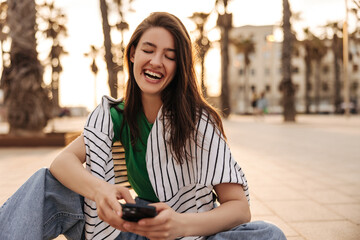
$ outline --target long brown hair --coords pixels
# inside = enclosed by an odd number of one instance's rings
[[[161,96],[163,104],[162,110],[165,117],[169,120],[167,130],[170,134],[169,142],[175,158],[177,162],[182,163],[185,155],[185,146],[188,139],[194,136],[197,122],[203,111],[207,112],[211,121],[219,128],[224,138],[225,136],[222,124],[221,118],[214,108],[210,106],[202,96],[197,83],[194,64],[191,39],[183,23],[174,15],[164,12],[155,12],[141,22],[134,32],[129,42],[125,51],[125,66],[128,72],[129,80],[128,78],[125,96],[124,118],[130,128],[132,142],[133,146],[139,138],[139,129],[137,125],[137,119],[138,115],[142,110],[141,91],[135,80],[133,70],[133,64],[130,60],[130,53],[131,47],[136,47],[143,33],[153,27],[162,27],[169,31],[174,37],[176,54],[176,72],[174,78],[163,91]]]

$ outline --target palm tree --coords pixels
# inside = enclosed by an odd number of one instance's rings
[[[118,77],[117,75],[119,71],[122,71],[123,67],[121,60],[119,65],[114,61],[113,44],[111,37],[111,25],[109,24],[108,15],[109,10],[107,0],[100,0],[100,8],[102,17],[103,33],[104,37],[105,57],[105,61],[107,66],[108,76],[108,83],[110,90],[110,95],[115,98],[119,97],[118,96]],[[113,0],[112,3],[115,4],[116,14],[120,14],[120,19],[116,26],[118,30],[120,30],[122,37],[122,42],[120,47],[121,51],[124,51],[123,32],[128,29],[128,24],[124,21],[124,17],[125,11],[123,10],[124,2],[123,0]],[[128,7],[127,11],[133,11],[130,6],[133,0],[128,0]]]
[[[355,18],[356,20],[355,27],[353,32],[349,34],[349,38],[355,45],[355,47],[357,50],[360,44],[360,0],[353,0],[353,6],[350,10],[350,11]]]
[[[52,73],[51,74],[51,82],[50,86],[52,95],[52,100],[54,108],[56,114],[59,110],[59,85],[60,75],[63,69],[61,63],[61,56],[67,53],[61,43],[62,38],[67,36],[67,30],[66,25],[67,18],[60,8],[57,8],[54,4],[53,0],[50,2],[45,2],[40,6],[39,13],[40,17],[45,24],[46,28],[41,30],[47,39],[51,39],[52,43],[51,49],[48,56],[48,65],[50,65]]]
[[[9,133],[15,135],[38,135],[43,134],[43,130],[51,116],[51,102],[49,98],[49,94],[43,86],[43,68],[37,57],[35,32],[36,34],[36,12],[34,0],[24,0],[20,2],[16,0],[8,0],[8,10],[7,14],[8,18],[9,34],[12,40],[10,51],[10,66],[4,69],[2,78],[5,96],[5,105],[8,109],[7,116],[10,128]]]
[[[323,58],[326,54],[327,52],[327,48],[325,45],[324,41],[315,36],[314,35],[313,42],[314,47],[313,49],[314,59],[316,64],[315,79],[315,97],[316,113],[319,113],[320,96],[321,82],[321,62]]]
[[[0,41],[1,47],[0,47],[2,63],[4,66],[5,61],[4,56],[4,41],[8,38],[8,34],[6,31],[6,27],[7,9],[7,3],[6,1],[0,3]]]
[[[304,31],[306,38],[302,43],[304,45],[305,53],[304,62],[305,60],[305,113],[309,114],[310,112],[310,92],[311,88],[310,87],[311,85],[310,78],[312,70],[312,65],[311,65],[313,57],[313,47],[311,39],[312,35],[312,34],[309,29],[310,28],[305,28]]]
[[[305,49],[305,62],[306,70],[305,79],[306,85],[305,83],[306,88],[305,95],[306,109],[306,113],[309,113],[310,98],[309,94],[310,90],[309,88],[310,84],[310,75],[312,71],[311,63],[314,59],[316,65],[315,70],[315,98],[316,112],[319,113],[320,96],[321,82],[321,64],[322,58],[326,55],[327,51],[327,47],[324,41],[320,39],[312,33],[310,31],[308,28],[304,28],[304,32],[307,38],[303,42]]]
[[[121,40],[120,44],[114,46],[114,50],[115,60],[117,65],[117,69],[119,72],[123,72],[124,66],[124,61],[123,63],[124,57],[125,46],[124,39],[124,35],[125,31],[129,30],[129,25],[125,20],[125,13],[130,12],[134,12],[136,11],[132,9],[131,5],[133,1],[134,0],[127,0],[127,4],[122,0],[113,0],[116,6],[117,10],[116,10],[119,15],[118,21],[117,21],[116,25],[116,29],[120,32],[121,36]],[[125,86],[125,78],[123,78],[121,83],[118,85],[121,86],[122,91],[122,94],[124,94]]]
[[[333,22],[328,24],[324,27],[330,28],[331,29],[333,33],[332,40],[332,44],[331,48],[333,53],[334,75],[334,100],[335,113],[341,113],[341,87],[340,74],[341,70],[340,68],[340,64],[342,60],[342,47],[343,49],[342,39],[337,36],[342,33],[342,28],[340,27],[339,26],[338,22]]]
[[[229,55],[228,44],[229,46],[229,32],[232,27],[232,14],[227,12],[227,8],[229,0],[216,0],[215,5],[216,9],[220,4],[224,11],[222,15],[218,10],[218,14],[217,25],[221,31],[221,37],[220,41],[221,51],[221,105],[223,117],[227,118],[231,114],[230,99],[230,95],[228,79]]]
[[[251,36],[248,38],[244,38],[243,36],[239,36],[238,38],[231,39],[231,42],[235,47],[238,54],[240,53],[244,55],[244,66],[245,86],[244,96],[245,104],[245,113],[248,113],[248,107],[250,106],[249,93],[249,68],[251,63],[250,56],[252,54],[255,52],[255,44]]]
[[[106,0],[100,0],[100,7],[102,18],[103,33],[104,37],[105,57],[105,61],[107,66],[108,76],[108,83],[110,90],[110,95],[115,98],[117,98],[117,83],[118,85],[117,73],[118,71],[115,63],[113,60],[112,45],[111,34],[111,27],[108,20],[108,6]]]
[[[284,38],[282,46],[282,59],[281,63],[282,69],[282,76],[281,89],[283,93],[283,97],[282,101],[283,107],[283,116],[285,122],[294,122],[296,114],[295,105],[295,88],[292,82],[291,73],[291,56],[293,48],[293,42],[295,37],[291,30],[291,24],[290,19],[292,14],[290,9],[289,0],[283,0],[283,26],[282,24]]]
[[[204,27],[210,14],[210,13],[195,12],[189,19],[193,20],[196,25],[196,31],[198,32],[198,36],[195,42],[197,50],[197,55],[200,60],[201,68],[201,87],[202,93],[204,97],[207,97],[207,90],[205,84],[205,58],[206,54],[212,45],[206,35]]]
[[[90,57],[92,61],[90,68],[94,75],[94,105],[96,108],[97,104],[97,100],[96,95],[97,97],[96,91],[97,93],[96,81],[97,77],[98,69],[96,62],[96,59],[99,54],[99,49],[97,48],[93,45],[91,45],[90,48],[91,48],[89,52],[84,54],[85,57]]]

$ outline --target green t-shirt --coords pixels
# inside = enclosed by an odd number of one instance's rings
[[[147,140],[151,130],[153,124],[149,123],[144,113],[142,111],[139,115],[137,120],[140,133],[140,137],[133,148],[131,144],[130,129],[127,123],[125,123],[123,129],[122,134],[120,134],[121,125],[123,120],[123,115],[119,112],[113,107],[110,109],[114,127],[114,138],[113,142],[120,140],[125,150],[125,155],[128,178],[129,182],[134,190],[140,198],[154,202],[159,202],[159,201],[152,187],[148,174],[146,166],[146,162],[145,155],[146,157]],[[119,109],[124,109],[124,104],[123,102],[118,105]]]

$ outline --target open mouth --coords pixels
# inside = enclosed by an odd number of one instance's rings
[[[153,72],[148,70],[145,70],[144,75],[145,73],[145,76],[152,80],[160,80],[163,76],[162,74]]]

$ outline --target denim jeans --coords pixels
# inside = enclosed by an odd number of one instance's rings
[[[65,187],[52,176],[49,170],[44,168],[39,170],[14,193],[0,209],[0,240],[17,240],[22,239],[27,240],[52,239],[63,233],[67,239],[74,240],[84,239],[83,232],[85,223],[83,209],[83,198],[78,194]],[[248,240],[268,240],[272,239],[281,240],[286,239],[282,231],[274,225],[260,221],[256,221],[240,225],[228,231],[222,232],[206,238],[212,240],[233,240],[237,239]],[[122,232],[115,240],[146,240],[147,238],[128,232]],[[137,203],[144,204],[149,203],[140,199],[136,199]]]
[[[221,232],[211,236],[210,236],[205,239],[212,240],[287,240],[284,234],[279,228],[272,224],[266,222],[260,221],[255,221],[249,223],[243,224],[233,228],[227,231]],[[121,232],[119,236],[115,240],[147,240],[149,239],[129,232]]]
[[[39,170],[24,183],[4,204],[0,209],[0,240],[17,240],[22,239],[27,240],[50,239],[56,238],[59,234],[64,234],[68,239],[77,240],[81,239],[82,234],[85,222],[82,206],[83,206],[83,200],[81,196],[65,187],[52,176],[49,170],[44,168]]]
[[[238,239],[245,240],[286,240],[284,233],[276,226],[270,223],[265,222],[261,221],[255,221],[243,224],[233,228],[227,231],[221,232],[211,236],[210,236],[205,239],[212,240],[240,240]],[[121,232],[119,236],[114,240],[148,240],[147,238],[128,232]],[[150,203],[148,201],[137,198],[136,201],[137,204],[146,205]],[[221,221],[221,219],[218,220]]]

